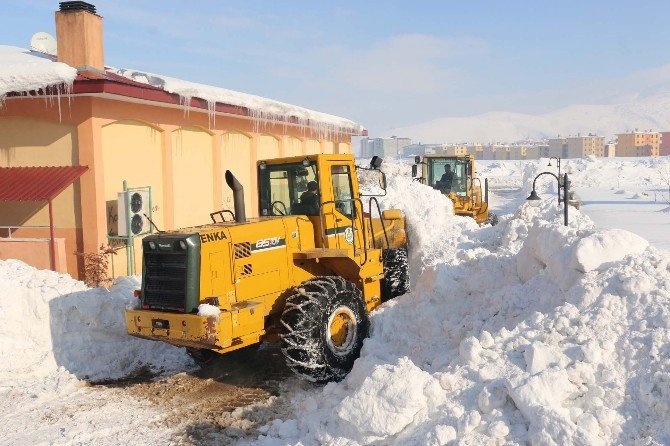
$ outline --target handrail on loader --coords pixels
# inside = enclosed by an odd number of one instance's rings
[[[323,202],[319,208],[319,217],[321,224],[321,232],[322,248],[326,243],[326,233],[324,217],[324,205],[331,204],[335,205],[339,203],[352,203],[352,213],[351,224],[350,226],[354,235],[354,240],[352,244],[354,252],[354,258],[356,255],[356,249],[355,236],[356,232],[354,222],[358,217],[355,203],[360,204],[361,213],[360,211],[363,236],[364,261],[360,264],[362,265],[366,264],[368,260],[367,244],[365,238],[366,230],[364,214],[363,210],[364,210],[363,204],[360,198],[352,198],[348,199],[334,200]]]
[[[224,218],[223,214],[226,213],[230,214],[232,217],[232,221],[235,221],[235,215],[231,210],[227,209],[222,209],[224,210],[221,210],[210,213],[210,219],[211,217],[213,223],[217,223],[216,218],[215,220],[215,215],[219,215],[220,216],[222,221],[220,222],[226,222],[225,218]]]
[[[377,209],[385,239],[387,248],[390,248],[390,244],[384,221],[381,210],[380,206],[376,197],[371,197],[369,201],[369,210],[368,214],[369,224],[372,232],[373,231],[372,218],[372,203],[374,199]],[[373,249],[376,249],[376,246],[374,234],[372,234],[372,245]]]

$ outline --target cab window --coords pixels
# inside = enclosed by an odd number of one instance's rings
[[[336,209],[341,213],[351,219],[354,217],[354,211],[355,207],[351,199],[354,198],[352,191],[351,173],[348,165],[336,165],[331,167],[331,173],[333,190]]]
[[[259,169],[259,180],[260,214],[264,216],[291,215],[319,215],[320,200],[318,178],[316,165],[313,161],[309,165],[299,162],[276,165],[265,165]]]
[[[467,189],[466,181],[469,174],[469,163],[467,158],[433,158],[429,160],[429,176],[428,181],[430,186],[441,191],[443,193],[454,193],[460,196],[466,195]]]

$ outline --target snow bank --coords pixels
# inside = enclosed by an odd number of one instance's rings
[[[63,63],[55,62],[48,57],[17,47],[0,45],[0,103],[9,92],[26,93],[33,91],[44,90],[50,87],[55,87],[55,93],[68,92],[76,76],[77,70]]]
[[[215,118],[214,111],[217,103],[233,105],[250,109],[256,125],[263,120],[289,122],[293,118],[297,119],[299,125],[308,125],[314,128],[324,138],[343,133],[361,134],[363,128],[358,124],[344,118],[315,111],[305,108],[249,94],[156,74],[129,69],[108,68],[108,71],[135,81],[161,88],[166,91],[180,96],[183,104],[188,105],[193,97],[207,101],[211,118]]]
[[[539,208],[522,205],[515,215],[493,228],[474,229],[455,216],[440,213],[444,203],[428,189],[397,178],[389,184],[389,195],[385,200],[404,209],[409,218],[437,213],[442,220],[429,228],[425,222],[412,222],[419,252],[415,258],[429,260],[419,270],[412,292],[387,303],[372,314],[372,332],[350,374],[341,382],[297,393],[293,400],[298,416],[295,420],[276,421],[264,427],[256,443],[265,445],[296,444],[336,444],[443,445],[455,440],[460,444],[532,444],[537,445],[670,444],[670,358],[670,256],[647,246],[646,241],[624,230],[597,231],[589,219],[571,208],[571,225],[563,228],[560,209],[553,200],[544,200]]]
[[[4,291],[0,296],[0,357],[5,358],[0,364],[0,380],[39,378],[66,372],[79,379],[100,380],[120,378],[147,368],[156,372],[170,370],[182,370],[191,364],[183,350],[169,345],[133,338],[125,334],[124,308],[137,304],[132,292],[140,286],[136,278],[121,278],[108,291],[104,288],[89,289],[82,283],[68,276],[45,270],[38,270],[17,260],[0,261],[0,288]]]

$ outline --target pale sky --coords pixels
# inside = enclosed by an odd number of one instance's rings
[[[105,61],[107,65],[144,70],[256,94],[350,118],[368,127],[372,137],[391,128],[409,125],[444,116],[461,116],[497,110],[538,113],[577,103],[604,103],[670,84],[670,2],[666,1],[448,1],[348,1],[330,2],[296,1],[164,1],[92,0],[105,20]],[[53,13],[58,7],[58,1],[24,0],[4,0],[0,31],[0,43],[28,48],[31,35],[39,30],[55,34]]]

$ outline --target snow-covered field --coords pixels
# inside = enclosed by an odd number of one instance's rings
[[[590,217],[598,228],[619,228],[631,231],[647,239],[654,247],[670,250],[670,157],[659,158],[605,159],[590,158],[562,161],[562,173],[568,173],[572,188],[582,205],[581,211]],[[533,178],[541,171],[557,172],[555,160],[549,167],[546,160],[534,161],[480,161],[480,175],[489,178],[493,190],[492,206],[500,213],[513,212],[530,193]],[[556,194],[556,181],[547,175],[538,180],[538,189],[551,194]]]
[[[236,435],[240,443],[271,445],[302,444],[363,445],[530,444],[669,444],[670,432],[670,253],[662,249],[663,238],[623,208],[621,222],[606,216],[598,221],[598,205],[611,210],[602,194],[590,199],[587,194],[595,189],[610,191],[617,201],[652,202],[654,190],[659,208],[664,184],[658,175],[670,160],[583,160],[563,163],[584,204],[581,212],[571,208],[570,227],[564,227],[549,181],[541,183],[546,199],[536,208],[525,203],[530,180],[547,162],[482,162],[480,175],[490,177],[495,205],[503,216],[498,226],[479,228],[470,220],[452,215],[449,201],[435,191],[408,179],[409,164],[388,161],[383,167],[389,178],[389,191],[383,205],[403,208],[410,222],[412,291],[374,311],[371,335],[350,375],[341,382],[318,387],[288,378],[279,397],[283,403],[247,408],[246,412],[263,412]],[[33,269],[15,261],[0,261],[0,407],[0,436],[6,444],[178,444],[230,442],[233,437],[184,435],[182,425],[164,421],[176,412],[188,416],[189,408],[161,406],[127,394],[122,388],[89,386],[87,380],[114,379],[148,369],[166,376],[193,369],[182,350],[126,337],[123,332],[122,308],[133,304],[132,291],[137,282],[127,278],[109,290],[90,290],[68,277]],[[633,205],[654,213],[651,203]],[[203,423],[189,429],[212,429]]]

